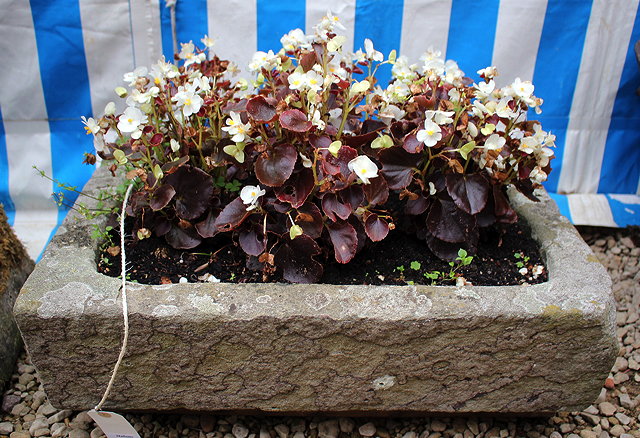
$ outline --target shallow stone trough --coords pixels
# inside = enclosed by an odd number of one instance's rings
[[[596,399],[616,356],[615,311],[610,280],[603,266],[545,193],[538,204],[512,193],[515,208],[540,243],[550,278],[549,282],[530,286],[478,287],[290,285],[280,284],[181,284],[153,286],[131,284],[129,288],[130,337],[128,351],[106,408],[145,411],[191,411],[354,414],[478,413],[488,412],[533,414],[582,410]],[[90,239],[91,224],[72,215],[65,221],[19,295],[14,312],[30,354],[53,406],[81,410],[93,407],[100,400],[119,352],[123,329],[118,280],[96,273],[96,243]],[[115,183],[104,168],[88,183],[87,192]]]

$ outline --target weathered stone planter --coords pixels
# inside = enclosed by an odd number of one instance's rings
[[[127,354],[107,407],[123,410],[181,410],[298,413],[314,412],[355,414],[464,413],[478,412],[529,413],[579,410],[595,400],[616,356],[615,309],[609,277],[594,255],[545,193],[541,204],[513,195],[517,210],[541,245],[551,281],[534,286],[472,287],[291,285],[277,284],[183,284],[156,286],[130,285],[129,300],[131,334]],[[33,361],[54,406],[75,409],[88,409],[99,401],[120,348],[122,321],[118,280],[96,273],[96,243],[89,238],[90,224],[69,217],[22,290],[15,307],[15,315]],[[102,171],[88,183],[88,191],[114,182]]]

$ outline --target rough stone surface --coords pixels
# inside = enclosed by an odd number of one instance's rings
[[[518,195],[512,197],[514,205],[541,244],[551,281],[534,286],[478,287],[289,285],[279,284],[182,284],[155,286],[129,285],[130,346],[106,407],[124,410],[229,410],[241,412],[405,413],[428,412],[451,413],[488,412],[534,413],[581,410],[595,399],[617,355],[615,306],[606,270],[544,192],[541,203],[533,203]],[[53,406],[81,410],[94,406],[102,395],[120,348],[122,322],[118,280],[95,273],[96,243],[89,238],[91,224],[68,217],[22,290],[15,307],[16,318]],[[88,189],[114,184],[103,172],[91,181]]]
[[[34,266],[25,249],[9,225],[2,205],[0,203],[0,390],[2,390],[10,377],[22,345],[21,337],[13,317],[12,311],[16,298],[21,287]]]

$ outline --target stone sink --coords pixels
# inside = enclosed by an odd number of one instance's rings
[[[550,275],[547,283],[532,285],[492,287],[295,285],[289,284],[177,284],[156,286],[131,284],[127,287],[130,319],[129,347],[105,409],[128,411],[206,411],[248,413],[359,415],[391,415],[475,413],[543,414],[558,411],[580,411],[596,399],[616,357],[615,308],[609,276],[568,220],[560,215],[553,201],[543,192],[539,204],[512,192],[511,200],[539,244]],[[92,408],[102,396],[120,349],[123,329],[119,280],[96,272],[97,243],[90,238],[91,223],[71,213],[57,233],[17,299],[14,313],[32,360],[54,407],[81,410]],[[104,167],[87,183],[87,193],[116,183]],[[92,222],[104,227],[104,216]]]

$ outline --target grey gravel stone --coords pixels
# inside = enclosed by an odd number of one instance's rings
[[[343,423],[335,420],[329,420],[327,421],[323,421],[318,424],[318,438],[334,438],[338,437],[340,431]],[[350,428],[353,429],[353,424]],[[345,426],[349,426],[346,423]]]
[[[90,433],[84,430],[80,429],[72,429],[69,433],[69,438],[90,438]]]
[[[289,433],[289,427],[284,424],[279,424],[274,427],[274,428],[279,438],[287,438]]]
[[[238,423],[233,425],[232,429],[232,433],[235,438],[245,438],[249,435],[249,431],[245,425],[241,424]]]
[[[15,431],[10,434],[10,438],[31,438],[31,436],[28,431]]]
[[[73,414],[73,410],[62,410],[50,416],[48,420],[48,424],[51,424],[60,422],[71,416]]]
[[[355,426],[355,422],[350,418],[346,417],[343,417],[339,418],[339,425],[340,431],[344,432],[345,433],[350,433],[354,430]]]
[[[610,416],[614,415],[616,411],[616,407],[612,404],[609,402],[603,402],[599,404],[599,409],[601,414],[606,416]]]
[[[14,431],[14,427],[12,423],[10,422],[0,422],[0,435],[9,435]]]
[[[369,422],[368,422],[359,427],[358,431],[362,436],[367,437],[372,437],[376,432],[376,427],[373,423]]]

